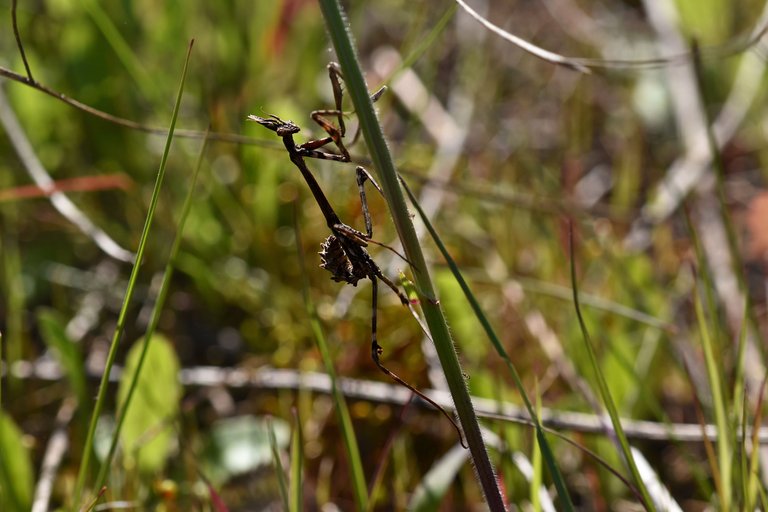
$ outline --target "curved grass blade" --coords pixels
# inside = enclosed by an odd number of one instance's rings
[[[699,295],[698,286],[694,285],[694,300],[695,312],[699,328],[707,373],[711,391],[718,433],[717,442],[717,456],[720,487],[717,492],[722,510],[731,510],[732,491],[731,482],[734,462],[732,458],[731,435],[728,419],[728,409],[723,392],[722,378],[715,354],[715,349],[707,323],[701,299]]]
[[[578,287],[575,266],[575,257],[573,247],[573,228],[571,220],[569,224],[569,252],[570,268],[574,305],[584,344],[598,387],[601,396],[612,423],[615,435],[623,453],[625,462],[629,468],[636,486],[641,495],[643,506],[650,511],[655,511],[656,508],[636,464],[627,438],[622,427],[619,415],[608,386],[599,364],[589,333],[582,315],[578,295]]]
[[[526,391],[519,374],[466,281],[457,265],[421,207],[417,199],[401,176],[400,181],[412,204],[418,213],[433,240],[446,261],[450,269],[461,288],[475,315],[498,354],[504,361],[522,398],[535,427],[537,440],[543,456],[557,489],[564,510],[574,510],[564,479],[558,468],[551,448],[544,434],[540,420]]]

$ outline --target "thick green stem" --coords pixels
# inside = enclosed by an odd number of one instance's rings
[[[320,0],[320,6],[342,70],[347,89],[355,108],[374,165],[378,173],[383,191],[404,249],[412,267],[415,282],[422,296],[422,309],[436,348],[474,463],[478,477],[490,509],[494,511],[506,510],[488,454],[481,435],[480,429],[448,327],[438,301],[428,272],[426,263],[399,184],[394,164],[373,106],[341,7],[338,0]]]

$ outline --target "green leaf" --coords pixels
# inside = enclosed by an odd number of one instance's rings
[[[24,445],[22,438],[22,433],[10,416],[0,411],[0,509],[10,511],[20,511],[29,510],[31,505],[34,481],[33,470],[29,452]]]
[[[87,393],[86,380],[83,358],[78,346],[67,337],[63,320],[57,312],[48,308],[40,308],[37,313],[38,326],[44,342],[54,354],[62,368],[80,405],[89,404]]]
[[[124,425],[120,436],[127,459],[134,460],[141,472],[151,472],[161,470],[168,456],[174,434],[172,423],[178,414],[182,388],[178,381],[179,363],[172,344],[165,337],[156,334],[151,339],[143,370],[138,380],[136,390],[130,407],[125,413]],[[136,371],[141,351],[142,342],[140,339],[130,350],[124,372],[121,378],[118,393],[119,403],[124,403],[133,375]]]

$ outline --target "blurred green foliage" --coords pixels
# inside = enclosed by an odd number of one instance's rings
[[[658,421],[698,421],[694,381],[683,355],[702,365],[690,300],[690,240],[679,215],[652,230],[648,249],[630,253],[623,241],[675,158],[685,151],[675,125],[664,70],[608,71],[586,76],[535,59],[493,36],[459,11],[436,31],[453,2],[385,0],[348,3],[350,23],[373,89],[386,82],[390,87],[377,106],[400,170],[433,211],[433,222],[485,309],[530,391],[538,384],[543,407],[591,412],[590,406],[531,332],[530,313],[540,313],[576,374],[592,382],[572,303],[547,291],[529,289],[530,280],[569,287],[566,216],[576,220],[576,258],[581,292],[649,314],[675,329],[663,329],[584,302],[584,315],[610,388],[623,415]],[[188,39],[196,40],[178,128],[250,136],[248,143],[212,141],[178,261],[175,283],[159,328],[155,369],[145,373],[147,393],[162,391],[175,420],[162,444],[140,475],[116,464],[105,497],[190,509],[210,503],[200,486],[198,453],[239,451],[237,443],[222,445],[223,417],[244,418],[236,440],[270,455],[261,416],[268,414],[287,420],[296,405],[303,421],[305,498],[307,509],[331,501],[344,510],[352,508],[349,467],[329,397],[283,390],[176,387],[175,365],[322,370],[303,300],[295,226],[300,230],[311,293],[339,376],[384,380],[370,359],[370,286],[342,287],[317,267],[319,244],[329,233],[320,212],[275,136],[244,118],[272,113],[301,125],[297,140],[323,135],[308,113],[334,106],[325,67],[333,57],[316,3],[308,0],[189,2],[43,0],[18,4],[20,30],[35,80],[95,108],[154,127],[167,125]],[[41,197],[0,201],[0,325],[5,360],[35,360],[69,337],[77,347],[57,350],[70,381],[3,380],[2,442],[19,450],[17,504],[26,506],[60,400],[69,395],[85,396],[73,353],[98,362],[112,331],[130,266],[111,259]],[[67,193],[88,217],[126,249],[136,250],[165,137],[125,128],[76,110],[27,86],[6,80],[1,84],[39,159],[54,180],[109,175],[127,177],[131,187]],[[402,509],[433,464],[457,442],[451,426],[437,415],[357,400],[348,400],[368,481],[387,459],[383,489],[375,500],[380,509]],[[489,2],[488,18],[525,38],[564,55],[628,57],[655,41],[639,2],[566,2],[591,21],[586,36],[573,11],[544,8],[544,2]],[[742,220],[765,185],[765,86],[761,83],[744,121],[724,151],[729,207],[737,214],[756,314],[764,319],[763,260],[747,250],[750,233]],[[494,354],[432,243],[424,236],[425,250],[434,257],[436,281],[473,394],[519,403],[503,364]],[[200,141],[177,136],[126,338],[141,337],[153,297],[153,277],[163,270]],[[380,294],[379,337],[387,366],[417,387],[432,387],[419,326],[386,289]],[[748,32],[759,15],[759,2],[677,1],[683,33],[711,46]],[[637,443],[669,487],[695,509],[710,500],[683,461],[707,472],[705,451],[698,445]],[[609,508],[633,496],[582,452],[553,439],[572,489],[586,509]],[[351,226],[364,226],[351,164],[308,162],[340,217]],[[280,499],[257,484],[275,480],[261,464],[221,474],[206,462],[232,511]],[[508,463],[511,451],[532,454],[532,435],[528,428],[486,423],[506,440],[510,451],[495,456],[512,503],[524,507],[530,490]],[[728,95],[740,57],[704,60],[710,111],[717,112]],[[0,130],[0,192],[32,183],[8,138]],[[443,499],[444,509],[467,509],[481,500],[470,466],[466,464]],[[24,68],[11,30],[10,0],[0,0],[0,66],[22,73]],[[376,240],[388,243],[396,236],[382,199],[369,193]],[[66,504],[77,461],[66,459],[59,473],[53,504]],[[620,468],[612,444],[587,436],[574,437]],[[405,72],[384,71],[384,48],[415,61]],[[406,265],[374,247],[372,254],[392,278]],[[602,170],[609,174],[607,189],[593,198],[584,184]],[[419,79],[433,109],[413,108],[422,88],[395,78]],[[165,478],[182,484],[175,495],[162,494],[155,484]],[[80,453],[83,432],[72,424],[70,453]],[[722,359],[727,382],[733,382],[734,354]],[[125,440],[124,450],[143,435],[145,424]],[[363,142],[351,151],[361,163],[366,158]],[[456,130],[440,144],[434,139],[439,130]],[[130,364],[127,346],[121,348],[120,364]],[[712,422],[711,405],[704,400],[704,418]],[[141,421],[160,420],[147,411]]]

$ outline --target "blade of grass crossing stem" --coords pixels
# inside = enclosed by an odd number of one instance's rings
[[[351,34],[340,4],[339,0],[320,0],[321,11],[336,52],[361,128],[395,225],[407,257],[411,264],[416,286],[424,295],[421,306],[427,323],[472,456],[478,478],[488,505],[492,511],[503,511],[505,507],[494,471],[481,435],[480,427],[475,413],[447,324],[434,291],[425,260],[402,193],[399,187],[395,167],[372,103],[353,44]]]
[[[174,106],[168,135],[162,156],[147,214],[140,239],[135,262],[133,266],[113,337],[110,347],[91,418],[84,446],[74,496],[73,506],[78,507],[83,492],[93,450],[94,436],[98,420],[104,405],[111,371],[124,330],[128,308],[132,298],[143,258],[149,233],[158,201],[160,191],[164,177],[166,165],[172,141],[181,101],[194,39],[189,44],[185,60],[179,87]]]
[[[716,305],[714,286],[705,253],[689,212],[685,208],[685,218],[696,258],[696,278],[694,290],[694,297],[697,320],[704,350],[705,361],[715,412],[718,434],[716,463],[712,465],[717,492],[721,507],[731,502],[732,498],[731,474],[732,464],[730,455],[724,458],[725,453],[732,452],[731,442],[735,443],[727,417],[729,408],[722,390],[724,382],[717,363],[713,365],[715,353],[719,353],[727,348],[714,346],[713,337],[720,334],[718,318],[720,313]],[[702,292],[706,301],[706,314],[701,298]],[[742,332],[746,333],[747,325],[745,321]],[[738,378],[735,383],[738,387]]]
[[[715,349],[711,338],[698,288],[696,285],[693,292],[696,317],[698,322],[707,373],[710,385],[717,429],[717,448],[721,487],[718,491],[718,496],[722,510],[729,510],[732,498],[731,489],[731,475],[733,464],[731,457],[732,451],[730,429],[728,428],[727,407],[722,389],[722,380],[715,354]]]
[[[331,394],[341,431],[352,477],[352,484],[357,510],[364,511],[368,509],[369,499],[359,448],[349,412],[343,395],[338,385],[337,378],[326,340],[309,291],[309,283],[307,278],[303,247],[298,226],[295,226],[298,254],[303,281],[303,292],[306,309],[310,324],[327,373],[331,381]],[[294,220],[299,216],[294,212]]]
[[[112,462],[122,428],[139,380],[140,375],[149,350],[150,344],[160,319],[172,279],[176,260],[183,236],[184,226],[191,207],[194,192],[204,157],[206,147],[208,140],[206,132],[195,167],[192,180],[184,202],[180,216],[176,234],[172,245],[157,298],[154,305],[151,318],[143,338],[143,344],[135,372],[131,380],[125,402],[119,405],[118,419],[107,456],[102,465],[97,478],[95,487],[99,487],[105,484],[107,474]]]
[[[503,359],[524,402],[526,408],[534,424],[539,447],[558,491],[564,510],[573,510],[573,506],[563,477],[559,470],[550,446],[545,436],[538,416],[515,367],[474,295],[455,261],[450,254],[414,195],[404,180],[400,176],[400,182],[421,219],[461,288],[474,313],[498,354]]]
[[[279,488],[284,510],[289,510],[289,497],[288,484],[286,480],[285,470],[284,470],[279,449],[274,430],[274,426],[271,418],[268,418],[268,432],[269,440]]]
[[[294,416],[295,424],[292,438],[291,457],[291,472],[289,496],[289,512],[301,512],[303,509],[303,464],[304,460],[303,445],[303,435],[301,425],[300,417],[297,410],[294,410]]]
[[[578,286],[576,277],[575,260],[573,241],[573,227],[571,222],[569,226],[570,271],[574,305],[585,348],[603,401],[609,415],[626,463],[629,468],[638,491],[640,492],[644,507],[648,510],[655,511],[655,505],[641,476],[633,457],[627,437],[622,427],[618,411],[611,395],[608,385],[602,372],[588,331],[581,312],[578,296]]]

